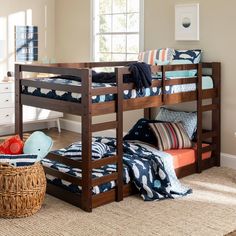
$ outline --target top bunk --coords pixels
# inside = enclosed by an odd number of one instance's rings
[[[137,62],[95,62],[93,63],[61,63],[46,65],[37,65],[15,64],[16,97],[21,105],[28,105],[81,116],[88,112],[93,116],[114,113],[119,109],[124,111],[149,108],[198,100],[199,99],[215,99],[220,93],[220,63],[179,64],[177,65],[155,65],[151,66],[152,80],[151,86],[137,91],[129,66]],[[92,69],[100,67],[113,68],[113,73],[102,73],[95,73]],[[27,78],[25,75],[30,72],[37,74],[44,74],[44,77]],[[187,71],[189,76],[184,76]],[[128,80],[124,78],[132,78]]]

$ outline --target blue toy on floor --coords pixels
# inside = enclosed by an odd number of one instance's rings
[[[24,145],[23,151],[25,155],[26,154],[37,155],[37,161],[41,161],[50,151],[52,147],[53,143],[52,139],[48,136],[44,134],[44,133],[40,131],[37,131],[30,135],[30,136],[26,141]]]

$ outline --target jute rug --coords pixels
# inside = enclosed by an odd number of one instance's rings
[[[40,235],[59,236],[102,235],[123,235],[127,236],[138,235],[172,235],[176,236],[181,235],[211,236],[224,235],[236,229],[236,180],[235,182],[236,171],[224,168],[213,168],[199,175],[197,174],[184,178],[182,181],[193,188],[193,194],[187,197],[174,200],[166,200],[158,202],[144,202],[137,196],[128,197],[123,201],[119,203],[115,202],[96,209],[91,213],[86,213],[75,207],[50,196],[47,196],[43,207],[39,213],[29,218],[9,220],[0,219],[0,236],[36,236]]]

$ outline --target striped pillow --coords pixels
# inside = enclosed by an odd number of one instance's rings
[[[139,53],[138,60],[140,62],[144,62],[150,65],[155,65],[155,62],[158,57],[159,53],[159,50],[155,49],[157,50],[150,50],[143,52]]]
[[[75,160],[81,160],[82,158],[82,143],[80,142],[76,142],[72,144],[67,148],[67,149],[64,154],[64,156],[69,157]],[[100,159],[111,150],[110,149],[106,144],[98,142],[92,142],[92,159]]]
[[[37,160],[37,155],[22,154],[20,155],[0,155],[0,163],[9,164],[18,167],[29,166],[35,164]]]
[[[191,140],[189,138],[182,124],[183,123],[172,123],[169,122],[165,123],[150,123],[149,125],[151,128],[156,137],[157,141],[156,147],[157,145],[158,149],[158,150],[163,151],[173,149],[178,149],[191,148],[192,146]]]

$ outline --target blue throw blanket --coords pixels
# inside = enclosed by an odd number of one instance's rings
[[[131,177],[135,185],[139,191],[142,197],[145,201],[149,201],[158,200],[169,198],[174,198],[185,195],[191,193],[191,189],[188,188],[181,185],[175,174],[172,158],[169,154],[162,152],[158,151],[151,147],[142,143],[135,143],[124,141],[123,145],[124,153],[123,157],[123,161],[130,169],[132,173]],[[115,155],[116,149],[116,140],[113,138],[105,138],[99,137],[94,139],[94,141],[104,143],[110,147],[110,152],[106,155]]]

